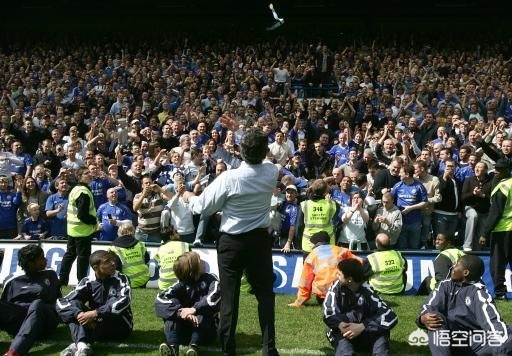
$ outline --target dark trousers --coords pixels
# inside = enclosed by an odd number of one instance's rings
[[[497,296],[503,295],[507,293],[505,282],[505,270],[507,265],[512,266],[512,232],[493,232],[491,236],[490,249],[490,268],[494,286],[494,291]]]
[[[241,278],[244,271],[258,302],[258,314],[262,337],[262,355],[278,355],[275,345],[275,296],[273,290],[273,280],[274,282],[272,255],[272,246],[273,242],[266,229],[257,229],[237,235],[222,234],[219,239],[217,247],[217,252],[221,294],[220,319],[220,338],[223,355],[236,356],[235,335],[238,317]]]
[[[67,246],[65,254],[64,254],[60,268],[59,277],[62,285],[67,285],[69,280],[69,275],[74,261],[77,260],[77,276],[78,282],[88,275],[89,265],[89,258],[91,254],[91,242],[95,234],[84,237],[73,237],[69,236],[67,242]]]
[[[356,354],[356,352],[365,351],[370,351],[370,355],[389,356],[389,332],[381,333],[372,333],[365,331],[357,337],[351,340],[347,339],[340,335],[338,335],[333,343],[333,347],[335,347],[335,356],[351,356]]]
[[[82,326],[77,320],[74,314],[76,309],[74,308],[69,308],[66,310],[60,310],[59,315],[64,323],[68,324],[71,334],[72,339],[74,343],[82,342],[87,343],[92,343],[98,340],[120,340],[125,339],[131,334],[133,327],[133,322],[131,317],[125,313],[119,314],[110,314],[102,315],[96,322],[96,327],[93,329]],[[81,302],[75,300],[71,302],[84,312],[90,310]]]
[[[169,345],[190,345],[188,344],[201,345],[207,344],[215,340],[216,332],[217,332],[215,320],[213,316],[198,316],[199,320],[199,327],[194,327],[192,323],[189,321],[179,318],[175,320],[165,320],[164,325],[164,332],[166,339],[166,343]]]
[[[4,301],[0,301],[0,329],[6,331],[14,337],[10,347],[22,355],[26,355],[37,339],[48,336],[55,331],[59,322],[54,306],[45,304],[41,299],[33,301],[27,309],[16,304]]]

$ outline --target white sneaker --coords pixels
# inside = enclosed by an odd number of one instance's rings
[[[192,246],[197,247],[201,247],[202,245],[202,243],[200,239],[195,239],[192,244]]]
[[[89,344],[85,344],[85,346],[81,348],[78,349],[75,355],[76,356],[91,356],[94,354],[93,350]]]
[[[463,250],[465,252],[471,252],[472,250],[472,248],[468,247],[464,247]]]
[[[72,343],[62,351],[60,352],[60,356],[74,356],[77,351],[77,347],[75,343]]]
[[[178,356],[179,354],[179,349],[175,346],[170,346],[165,343],[162,343],[159,348],[159,352],[160,356]]]

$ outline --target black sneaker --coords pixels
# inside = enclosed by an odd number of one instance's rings
[[[504,301],[508,300],[508,298],[506,294],[498,294],[495,296],[495,300],[506,300]]]

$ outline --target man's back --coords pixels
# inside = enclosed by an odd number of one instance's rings
[[[208,216],[212,215],[222,208],[221,231],[237,234],[259,228],[267,228],[270,224],[269,212],[271,196],[277,180],[278,171],[276,166],[268,162],[262,164],[250,165],[244,162],[238,169],[226,171],[214,180],[206,189],[194,205],[194,213],[203,213]]]

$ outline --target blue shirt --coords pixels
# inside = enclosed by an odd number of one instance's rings
[[[23,152],[20,156],[14,155],[14,157],[18,158],[18,159],[23,161],[24,163],[23,165],[19,166],[13,163],[11,163],[11,171],[12,173],[16,173],[24,176],[26,172],[28,166],[32,166],[33,164],[32,156],[28,154],[24,153]]]
[[[344,164],[348,161],[350,147],[347,143],[347,146],[343,147],[342,147],[338,144],[334,146],[328,152],[332,159],[336,160],[337,157],[338,159],[336,167],[338,167]]]
[[[132,214],[126,206],[118,202],[115,206],[108,202],[103,204],[99,207],[97,211],[97,215],[98,221],[102,223],[103,227],[100,233],[99,241],[112,241],[117,238],[118,226],[112,225],[109,222],[109,214],[114,219],[118,221],[123,220],[132,220]]]
[[[295,226],[296,225],[298,209],[298,205],[293,203],[288,202],[284,202],[279,212],[281,213],[281,223],[282,223],[281,227],[282,231],[287,231],[289,230],[291,226]]]
[[[0,192],[0,230],[12,230],[17,229],[17,210],[22,201],[21,192],[6,191],[8,192]]]
[[[114,186],[109,180],[105,178],[101,178],[97,177],[92,180],[89,184],[89,187],[93,195],[94,203],[96,209],[102,204],[107,203],[107,198],[106,194],[108,189]]]
[[[402,180],[395,184],[392,189],[391,192],[396,202],[396,206],[401,210],[408,206],[415,205],[419,203],[428,201],[428,193],[422,183],[415,179],[412,184],[408,185]],[[422,218],[422,214],[421,210],[417,209],[411,211],[405,215],[402,216],[403,224],[414,224],[421,223]]]
[[[351,206],[350,202],[351,198],[350,193],[352,193],[352,188],[349,193],[347,193],[338,188],[335,188],[331,189],[329,193],[330,193],[332,200],[333,200],[341,206]]]
[[[30,239],[33,240],[41,240],[39,234],[44,233],[49,231],[49,227],[45,220],[40,216],[35,221],[30,217],[26,219],[25,220],[23,224],[22,231],[25,234],[30,235]]]
[[[48,219],[49,225],[50,236],[67,236],[67,220],[66,218],[68,202],[68,195],[64,196],[60,195],[58,192],[49,196],[46,202],[45,209],[46,211],[53,210],[57,209],[60,204],[65,208],[56,214],[58,215]]]

